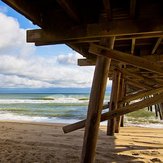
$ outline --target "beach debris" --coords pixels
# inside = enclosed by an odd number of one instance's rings
[[[163,161],[162,161],[158,158],[153,158],[149,160],[152,161],[154,163],[163,163]]]

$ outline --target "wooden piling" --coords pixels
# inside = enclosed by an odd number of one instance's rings
[[[104,96],[106,87],[106,84],[108,76],[109,68],[111,60],[112,59],[107,59],[103,57],[98,57],[97,60],[92,87],[89,104],[88,109],[86,124],[84,139],[82,152],[81,163],[93,163],[95,159],[95,155],[96,145],[99,127],[101,117],[101,113],[102,109]]]
[[[111,94],[110,102],[109,111],[112,111],[117,109],[118,100],[119,94],[120,83],[120,79],[121,73],[118,71],[116,69],[114,73],[113,80]],[[113,136],[115,132],[116,118],[115,118],[108,120],[107,129],[107,135],[112,136]]]
[[[121,101],[124,96],[124,79],[122,78],[120,78],[120,85],[118,99],[119,100]],[[122,116],[120,116],[116,118],[115,132],[115,133],[119,133],[120,129],[120,125],[122,122],[121,123]],[[118,108],[120,108],[124,105],[118,102],[117,107]]]

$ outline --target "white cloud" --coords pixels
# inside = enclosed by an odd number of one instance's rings
[[[82,56],[77,53],[72,51],[72,53],[53,56],[46,57],[40,56],[35,54],[35,47],[32,45],[25,42],[26,38],[25,34],[25,30],[20,28],[19,24],[15,18],[9,17],[2,13],[0,13],[0,73],[0,87],[30,87],[34,88],[43,87],[87,87],[91,86],[91,84],[93,73],[93,67],[81,67],[77,66],[77,59]]]
[[[0,55],[3,54],[21,56],[25,56],[30,54],[34,51],[34,47],[30,44],[27,44],[26,41],[26,34],[25,30],[20,28],[19,25],[19,24],[16,19],[7,16],[2,13],[0,13],[0,37]]]

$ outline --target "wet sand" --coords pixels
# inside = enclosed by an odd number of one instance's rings
[[[62,130],[63,124],[50,124],[40,123],[6,122],[0,122],[0,162],[5,163],[70,163],[80,163],[80,158],[82,146],[84,130],[82,129],[68,134],[64,134]],[[127,127],[121,128],[121,132],[113,137],[106,136],[106,127],[101,125],[97,147],[96,156],[96,163],[153,163],[158,163],[163,162],[163,129],[155,129],[135,127]]]

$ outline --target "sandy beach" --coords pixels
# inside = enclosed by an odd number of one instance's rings
[[[79,130],[72,133],[66,134],[63,133],[62,128],[63,124],[51,124],[39,123],[5,122],[0,122],[0,162],[5,163],[45,163],[79,163],[82,145],[84,130]],[[135,127],[127,127],[121,128],[121,132],[113,137],[106,136],[106,127],[101,125],[99,136],[96,155],[96,163],[128,163],[132,162],[137,163],[158,163],[163,162],[163,129],[155,129]]]

